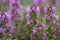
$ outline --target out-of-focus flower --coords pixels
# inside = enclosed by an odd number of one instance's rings
[[[1,19],[1,14],[0,17]]]
[[[58,38],[56,36],[56,35],[53,35],[54,39]]]
[[[32,11],[32,10],[29,6],[26,10],[27,13],[31,13]]]
[[[5,33],[6,31],[6,29],[4,28],[0,28],[0,32]]]
[[[43,34],[43,39],[46,39],[46,33]]]
[[[20,4],[20,0],[12,0],[14,1],[10,0],[10,4],[9,5],[11,10],[15,9],[18,14],[20,14],[22,7],[21,2]]]
[[[11,16],[12,16],[9,12],[5,12],[5,14],[9,21],[10,19],[11,21]]]
[[[38,7],[36,7],[35,12],[38,14],[36,15],[40,15],[40,8]]]
[[[13,29],[10,29],[8,33],[12,34],[14,31]]]
[[[33,35],[34,34],[37,32],[37,28],[33,28],[32,31]]]
[[[55,24],[57,23],[57,20],[53,20],[52,23]]]
[[[56,9],[55,5],[54,7],[53,5],[52,10],[54,10],[55,12]]]
[[[9,23],[7,23],[5,24],[6,28],[9,28],[11,24]]]
[[[59,31],[60,33],[60,28]]]
[[[30,20],[26,22],[26,25],[30,25],[32,22],[32,20]]]
[[[11,19],[15,22],[14,23],[18,24],[18,17],[16,16],[13,18]]]
[[[44,7],[44,13],[47,13],[47,7]]]
[[[8,1],[9,0],[0,0],[0,3],[6,4]]]
[[[15,0],[11,1],[13,0],[10,0],[9,7],[10,5],[10,9],[12,9],[13,5],[15,2]]]
[[[11,29],[15,29],[15,26],[10,25],[10,27]]]
[[[50,20],[50,16],[48,16],[47,19]]]
[[[12,22],[9,22],[5,24],[6,28],[15,29],[14,25],[13,27],[11,23]]]
[[[7,3],[9,1],[7,0],[2,0],[3,3]]]
[[[41,5],[46,1],[44,0],[33,0],[33,3],[37,5]]]
[[[19,15],[20,15],[22,8],[22,4],[21,6],[20,0],[12,0],[14,1],[10,0],[9,3],[9,5],[11,12],[10,12],[12,16],[11,19],[15,24],[18,24],[18,19],[19,21],[18,16]]]
[[[25,16],[26,19],[30,18],[30,14],[28,12]]]
[[[47,30],[49,26],[43,23],[42,24],[42,28],[45,30]]]
[[[59,17],[55,14],[52,13],[51,15],[52,17],[57,19],[57,21]]]

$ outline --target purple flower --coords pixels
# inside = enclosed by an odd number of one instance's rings
[[[0,28],[0,32],[5,33],[6,31],[6,29],[4,28]]]
[[[52,10],[54,10],[55,12],[56,9],[55,5],[54,7],[53,5]]]
[[[13,28],[12,30],[11,28],[8,33],[10,33],[10,34],[14,32]]]
[[[26,10],[27,13],[31,13],[32,11],[32,10],[29,6]]]
[[[2,19],[6,18],[6,17],[5,13],[3,16],[2,14]]]
[[[30,18],[30,14],[28,12],[25,16],[26,19]]]
[[[59,28],[59,32],[60,34],[60,30]]]
[[[1,19],[1,14],[0,17]]]
[[[36,15],[40,15],[40,8],[38,7],[36,7],[35,12],[38,14]]]
[[[56,36],[56,35],[53,35],[54,39],[58,38]]]
[[[35,11],[36,10],[36,6],[32,6],[32,10]]]
[[[43,38],[44,39],[46,39],[46,33],[44,33]]]
[[[16,10],[16,13],[18,13],[19,14],[21,12],[21,9],[22,9],[22,5],[20,4],[20,0],[13,0],[14,1],[10,0],[10,3],[9,6],[10,6],[10,8],[12,11],[14,9]],[[15,12],[15,11],[14,12]]]
[[[10,25],[10,27],[11,29],[15,29],[15,26]]]
[[[6,23],[5,25],[8,29],[9,28],[11,24],[10,23]]]
[[[50,20],[50,16],[48,16],[47,19]]]
[[[45,25],[47,24],[42,24],[42,28],[44,28],[44,30],[47,30],[49,26]]]
[[[8,0],[2,0],[2,1],[4,4],[8,2]]]
[[[30,25],[32,22],[32,20],[30,20],[26,22],[26,25]]]
[[[17,25],[18,21],[18,17],[17,16],[13,16],[15,17],[11,19],[15,22],[13,23],[16,23]]]
[[[44,0],[34,0],[34,2],[33,3],[37,5],[41,5],[46,1]]]
[[[37,32],[37,28],[33,28],[32,31],[33,35],[34,34]]]
[[[11,18],[12,16],[9,12],[5,12],[5,14],[8,20],[8,22],[11,22]]]
[[[54,18],[58,19],[59,18],[56,14],[52,13],[49,15],[52,16]]]
[[[10,7],[11,10],[13,6],[12,6],[15,2],[15,0],[11,1],[13,0],[8,1],[11,3],[9,5]]]
[[[55,19],[51,22],[54,24],[58,23],[57,22]]]
[[[47,13],[47,7],[44,8],[44,13]]]

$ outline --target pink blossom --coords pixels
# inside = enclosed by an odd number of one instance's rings
[[[36,7],[35,12],[38,14],[36,15],[40,15],[40,8],[38,7]]]
[[[29,6],[26,10],[27,13],[31,13],[32,11],[32,10]]]
[[[25,15],[26,19],[30,18],[30,14],[28,13]]]
[[[37,31],[37,28],[33,28],[32,30],[34,35]]]

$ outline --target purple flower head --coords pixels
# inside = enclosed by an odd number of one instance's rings
[[[13,27],[10,21],[10,24],[9,22],[5,24],[6,28],[8,28],[15,29],[14,25]]]
[[[37,28],[33,28],[32,31],[33,35],[34,34],[37,32]]]
[[[60,30],[59,28],[59,32],[60,34]]]
[[[11,28],[8,33],[11,34],[14,32],[13,28],[12,30]]]
[[[1,14],[0,17],[1,19]]]
[[[11,20],[15,21],[13,22],[17,24],[18,22],[18,17],[16,16],[15,15],[13,19]]]
[[[50,16],[48,16],[47,19],[50,20]]]
[[[33,3],[37,5],[41,5],[46,1],[44,0],[34,0],[34,2]]]
[[[54,39],[58,38],[56,36],[56,35],[53,35]]]
[[[2,4],[3,2],[4,4],[8,2],[8,0],[2,0]]]
[[[42,26],[45,30],[48,29],[49,26],[45,25],[47,24],[42,24]]]
[[[54,19],[52,22],[54,24],[58,23],[56,22],[58,21]]]
[[[32,11],[32,10],[29,6],[26,10],[27,13],[31,13]]]
[[[15,27],[11,25],[10,26],[11,29],[15,29]]]
[[[40,8],[38,7],[36,7],[35,12],[38,14],[36,15],[40,15]]]
[[[46,33],[44,33],[43,38],[44,39],[46,39]]]
[[[2,19],[6,18],[6,17],[5,13],[4,15],[2,15],[1,19],[2,17]]]
[[[38,21],[37,20],[36,26],[39,27],[41,26],[41,23]]]
[[[25,16],[26,19],[30,18],[30,14],[28,12]]]
[[[6,28],[9,28],[11,24],[9,23],[7,23],[5,24]]]
[[[44,8],[44,13],[47,13],[47,7]]]
[[[26,25],[30,25],[32,22],[32,20],[30,20],[26,22]]]
[[[20,0],[12,0],[14,1],[10,0],[10,4],[9,5],[11,10],[15,9],[14,10],[16,11],[13,12],[17,12],[19,14],[21,12],[22,6],[20,3]]]
[[[55,11],[56,9],[55,5],[54,7],[53,5],[52,10]]]
[[[4,28],[0,28],[0,32],[5,33],[6,31],[6,29]]]
[[[10,20],[12,15],[8,12],[5,12],[6,17]]]
[[[11,10],[13,6],[12,6],[15,2],[15,0],[11,1],[13,0],[10,0],[10,4],[9,5]]]
[[[50,16],[52,16],[52,17],[57,19],[57,21],[59,17],[54,13],[51,13]]]
[[[16,9],[17,13],[20,14],[21,12],[21,10],[20,9]]]
[[[33,5],[32,8],[33,12],[34,11],[36,10],[36,6]]]
[[[15,0],[16,3],[20,5],[20,2],[22,1],[18,0]]]

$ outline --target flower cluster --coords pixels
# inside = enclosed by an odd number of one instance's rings
[[[26,7],[25,11],[23,15],[21,15],[22,11],[21,13],[22,7],[22,6],[20,2],[22,1],[18,0],[12,0],[14,1],[10,0],[9,1],[9,9],[10,10],[6,11],[1,10],[0,13],[0,36],[1,34],[1,33],[5,35],[5,34],[9,35],[7,34],[12,34],[10,35],[14,38],[12,38],[13,40],[16,36],[16,39],[21,40],[60,40],[60,24],[58,20],[59,16],[58,18],[58,15],[56,15],[56,9],[54,5],[50,4],[46,5],[48,6],[43,6],[43,5],[45,1],[43,0],[33,0],[33,4],[27,8]],[[37,5],[38,5],[38,6],[37,7]],[[23,16],[23,17],[22,18],[22,16]]]

